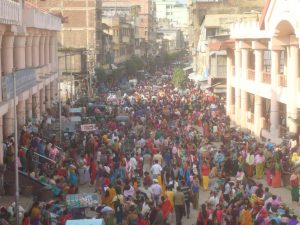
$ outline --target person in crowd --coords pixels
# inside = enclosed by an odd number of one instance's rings
[[[186,214],[185,207],[185,196],[183,192],[181,191],[181,187],[179,186],[178,185],[177,190],[174,194],[174,201],[175,211],[176,221],[176,225],[181,225],[182,223],[182,217]]]

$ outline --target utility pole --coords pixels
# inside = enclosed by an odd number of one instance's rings
[[[16,100],[16,77],[15,79],[16,73],[14,68],[13,73],[13,98],[14,124],[14,138],[15,156],[15,211],[16,221],[16,225],[18,225],[20,224],[19,217],[19,186],[18,161],[17,162],[18,156],[18,143],[17,124],[17,119]]]

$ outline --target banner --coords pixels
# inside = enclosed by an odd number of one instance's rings
[[[66,195],[66,204],[68,208],[83,208],[97,206],[99,203],[99,198],[97,194],[95,193],[83,193],[81,194],[74,194]]]
[[[81,126],[81,131],[88,132],[97,130],[96,129],[96,124],[84,124],[82,125]]]

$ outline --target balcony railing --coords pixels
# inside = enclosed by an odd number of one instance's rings
[[[14,1],[10,0],[0,0],[0,23],[9,24],[20,24],[21,22],[21,16],[22,18],[21,10],[22,10],[20,5],[19,2]]]
[[[284,87],[288,86],[287,85],[287,80],[285,75],[281,74],[279,76],[279,86]]]
[[[250,80],[255,80],[255,70],[251,69],[248,69],[247,79]]]
[[[265,83],[270,84],[271,82],[271,74],[267,72],[263,72],[262,82]]]
[[[16,94],[18,94],[32,87],[36,84],[36,80],[35,69],[22,69],[24,70],[20,70],[16,71],[15,77],[16,83]],[[2,76],[1,80],[2,84],[2,97],[4,101],[9,99],[13,97],[13,74],[8,74],[3,76]]]
[[[29,27],[30,27],[42,29],[60,31],[61,29],[61,20],[60,18],[39,9],[35,8],[35,6],[27,2],[25,5],[24,10],[24,22],[28,28]]]

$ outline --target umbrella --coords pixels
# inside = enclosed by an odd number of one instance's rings
[[[106,206],[102,208],[101,211],[103,213],[113,212],[114,210],[110,207],[108,206]]]

